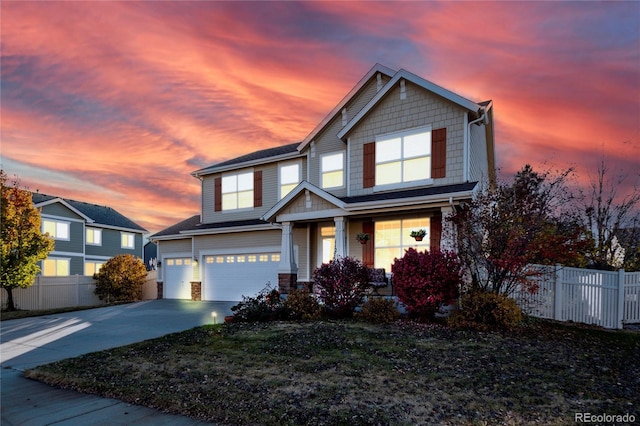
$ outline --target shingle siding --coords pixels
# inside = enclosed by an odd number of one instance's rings
[[[434,185],[444,185],[461,182],[463,175],[463,159],[464,115],[466,111],[457,105],[408,82],[406,82],[406,99],[401,100],[399,87],[392,89],[389,93],[353,130],[349,135],[351,158],[351,170],[350,195],[354,196],[372,193],[374,188],[363,188],[363,144],[374,141],[377,136],[419,127],[430,125],[433,129],[446,128],[447,137],[446,148],[446,177],[434,180]]]

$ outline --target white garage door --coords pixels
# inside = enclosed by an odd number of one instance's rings
[[[240,301],[243,295],[252,297],[264,289],[268,282],[273,290],[278,288],[278,267],[280,260],[280,253],[274,252],[266,253],[249,253],[214,255],[204,256],[204,272],[203,299],[214,301]]]
[[[191,283],[193,270],[191,258],[166,258],[163,264],[164,274],[164,298],[169,299],[184,299],[191,300]]]

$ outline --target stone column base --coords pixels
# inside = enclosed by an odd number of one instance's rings
[[[282,294],[288,294],[292,290],[297,288],[297,273],[278,273],[278,291]]]
[[[194,301],[200,301],[202,300],[201,295],[201,282],[199,281],[194,281],[190,282],[191,286],[191,300]]]
[[[159,281],[157,283],[157,299],[163,299],[163,282]]]

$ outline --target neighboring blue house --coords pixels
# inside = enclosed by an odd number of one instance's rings
[[[32,197],[34,205],[41,213],[43,234],[47,232],[56,239],[54,249],[41,264],[41,274],[45,276],[92,275],[109,259],[119,254],[132,254],[143,259],[143,235],[146,230],[112,208],[33,192]]]

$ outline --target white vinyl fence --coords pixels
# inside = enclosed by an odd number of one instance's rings
[[[19,288],[13,289],[14,304],[17,309],[30,310],[40,310],[84,306],[95,306],[105,304],[107,301],[102,301],[94,294],[95,282],[91,276],[74,275],[62,277],[49,277],[37,276],[33,285],[25,289]],[[143,288],[143,300],[157,299],[156,271],[150,271],[147,276],[147,280]],[[3,288],[0,294],[0,302],[3,308],[7,305],[7,292]]]
[[[640,272],[626,273],[623,269],[615,272],[554,266],[536,266],[535,267],[541,274],[530,279],[539,285],[538,293],[532,294],[525,291],[516,292],[513,297],[525,313],[536,317],[593,324],[612,329],[621,329],[625,324],[640,323]]]

